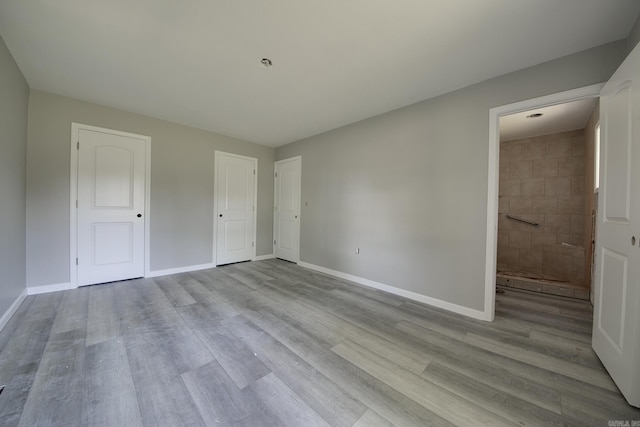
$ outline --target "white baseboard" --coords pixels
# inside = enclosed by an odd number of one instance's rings
[[[149,271],[146,277],[154,277],[170,275],[189,272],[200,270],[215,268],[217,266],[213,263],[194,265],[169,269]]]
[[[37,286],[33,286],[27,287],[27,295],[34,295],[53,292],[68,290],[77,288],[77,286],[67,282],[66,283],[62,283],[47,285]]]
[[[488,320],[485,312],[473,309],[437,299],[413,292],[405,290],[357,276],[300,261],[297,265],[313,270],[351,281],[368,287],[380,290],[433,306],[439,308],[480,320]]]
[[[257,256],[252,260],[255,261],[259,261],[263,260],[274,259],[275,258],[274,254],[269,254],[267,255],[263,255]]]
[[[11,318],[13,316],[27,296],[27,289],[24,289],[23,291],[16,299],[5,313],[0,318],[0,332],[5,327]]]

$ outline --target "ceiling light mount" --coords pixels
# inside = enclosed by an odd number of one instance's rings
[[[260,62],[263,66],[263,67],[268,68],[272,66],[273,64],[271,60],[267,58],[262,58]]]
[[[526,118],[530,119],[539,118],[543,116],[543,113],[534,113],[526,116]]]

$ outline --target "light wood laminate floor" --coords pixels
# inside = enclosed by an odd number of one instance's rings
[[[640,411],[626,404],[590,347],[592,309],[587,302],[508,289],[497,297],[495,323],[476,321],[315,272],[278,260],[265,260],[164,277],[126,281],[28,297],[0,335],[0,384],[7,385],[0,397],[0,426],[15,426],[423,426],[608,425],[609,420],[640,420]]]

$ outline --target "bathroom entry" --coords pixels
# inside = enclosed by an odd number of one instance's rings
[[[595,158],[599,113],[597,98],[588,98],[500,117],[498,220],[496,284],[533,291],[582,299],[590,299],[596,199],[595,174]]]

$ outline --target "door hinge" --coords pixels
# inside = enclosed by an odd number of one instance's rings
[[[276,244],[276,240],[274,240],[274,247]]]
[[[278,175],[276,171],[275,175],[276,179]]]
[[[77,150],[79,150],[79,144],[80,144],[78,140],[77,145]]]
[[[256,171],[254,168],[253,173],[255,175],[256,175]]]
[[[78,260],[77,256],[75,260],[76,266],[78,265]]]
[[[76,200],[75,203],[75,207],[78,208],[78,200]]]
[[[252,247],[254,247],[254,242],[252,242]]]

